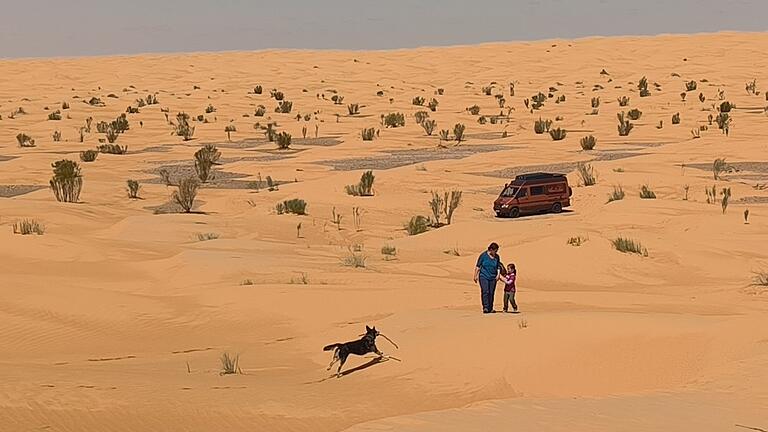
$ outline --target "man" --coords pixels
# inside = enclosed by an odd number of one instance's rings
[[[474,274],[474,279],[475,283],[479,283],[481,291],[481,298],[483,309],[483,313],[496,313],[493,308],[494,302],[494,295],[499,272],[505,273],[503,265],[498,254],[499,245],[493,241],[488,247],[487,251],[483,252],[478,258]]]

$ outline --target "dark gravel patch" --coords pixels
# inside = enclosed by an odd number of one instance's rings
[[[136,153],[163,153],[171,151],[172,147],[173,146],[151,146],[153,147],[148,147],[135,152]]]
[[[504,137],[502,132],[483,132],[481,133],[475,133],[467,134],[466,137],[468,139],[491,140],[502,139]]]
[[[48,186],[36,185],[0,185],[0,198],[9,198],[13,197],[27,194],[38,190],[46,188]]]
[[[746,196],[748,197],[743,197],[738,200],[737,199],[737,203],[750,204],[768,204],[768,196]]]
[[[462,159],[476,154],[504,150],[511,147],[496,145],[476,145],[472,146],[461,146],[445,148],[433,147],[429,148],[387,151],[385,155],[335,160],[318,161],[319,164],[330,166],[335,170],[341,171],[364,170],[384,170],[438,160],[449,160]]]
[[[274,142],[270,142],[265,138],[251,138],[236,142],[212,143],[220,148],[239,149],[248,149],[262,147],[271,147],[275,150],[280,151]],[[328,147],[337,145],[343,142],[339,136],[335,136],[312,138],[302,138],[293,136],[291,145],[302,146],[315,146]]]
[[[219,189],[263,189],[267,188],[266,174],[261,181],[257,180],[240,180],[250,176],[246,174],[236,173],[221,170],[219,164],[219,168],[214,168],[214,178],[209,180],[201,185],[202,188]],[[142,171],[155,177],[141,181],[144,183],[153,184],[166,184],[160,174],[161,170],[167,171],[172,183],[176,183],[179,179],[189,177],[197,177],[197,175],[192,162],[185,164],[176,164],[164,165],[144,171]],[[273,184],[278,185],[289,183],[288,181],[274,180]],[[242,160],[246,158],[229,158],[232,159]]]
[[[182,208],[176,202],[172,201],[167,202],[160,205],[149,206],[144,207],[144,209],[151,211],[155,214],[168,214],[183,213]],[[195,200],[192,210],[192,213],[199,213],[199,208],[206,202],[201,200]]]
[[[732,167],[737,171],[745,171],[757,173],[761,173],[768,174],[768,162],[759,162],[755,161],[749,162],[729,162],[728,165]],[[702,170],[711,171],[714,163],[697,163],[695,164],[686,164],[685,167],[688,167]]]
[[[565,174],[575,170],[580,162],[565,162],[559,163],[521,166],[511,167],[484,173],[478,173],[479,175],[509,179],[511,179],[520,174],[534,172],[541,172],[560,173]],[[644,155],[641,153],[619,152],[604,152],[597,154],[594,158],[582,162],[586,163],[617,160]]]

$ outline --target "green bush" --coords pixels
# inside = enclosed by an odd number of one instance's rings
[[[405,229],[408,235],[415,235],[423,233],[427,231],[431,222],[429,218],[421,215],[416,215],[418,216],[413,216],[405,226]]]
[[[461,142],[463,140],[464,134],[466,128],[464,124],[458,123],[454,125],[454,127],[453,131],[455,139],[457,142]]]
[[[437,125],[436,121],[432,119],[428,119],[421,123],[422,128],[424,129],[426,134],[429,136],[431,136]]]
[[[188,141],[192,139],[193,135],[194,135],[195,127],[189,124],[189,115],[183,112],[181,112],[176,115],[177,123],[173,126],[175,126],[175,135],[183,137],[184,141]]]
[[[213,180],[215,176],[214,175],[213,166],[217,164],[221,156],[220,151],[212,144],[206,144],[205,146],[196,151],[194,155],[195,161],[194,165],[197,176],[202,183],[205,183],[209,180]]]
[[[549,131],[550,128],[552,124],[552,121],[548,119],[543,121],[540,117],[538,120],[535,120],[534,125],[534,130],[536,134],[542,134]]]
[[[418,112],[414,113],[414,118],[417,124],[421,125],[425,120],[429,118],[429,113],[426,111],[416,111]]]
[[[50,186],[58,202],[78,202],[83,183],[79,165],[75,162],[70,160],[60,160],[52,164],[53,171],[53,175],[50,181]]]
[[[279,150],[280,149],[285,150],[290,148],[292,138],[290,133],[285,132],[281,132],[276,135],[276,139]]]
[[[185,213],[189,213],[193,208],[195,199],[200,185],[199,181],[193,177],[189,177],[180,180],[176,191],[173,191],[172,198],[182,209]]]
[[[591,150],[595,148],[596,144],[596,139],[593,135],[589,135],[582,138],[581,137],[580,144],[582,149],[585,150]]]
[[[292,108],[292,101],[282,100],[280,101],[279,101],[278,105],[275,110],[275,112],[280,113],[287,114],[291,112]]]
[[[80,160],[84,162],[91,162],[95,161],[99,153],[99,151],[95,150],[86,150],[80,152]]]
[[[383,120],[385,127],[389,127],[393,128],[405,126],[405,118],[404,114],[400,113],[390,113],[385,116]]]
[[[639,120],[642,115],[642,111],[639,111],[641,110],[635,108],[635,109],[630,110],[627,112],[627,116],[628,116],[630,120]]]
[[[551,135],[552,140],[557,141],[562,140],[566,137],[567,133],[568,132],[564,129],[557,127],[559,128],[552,129],[549,131],[550,137]]]
[[[300,199],[291,199],[278,203],[276,206],[276,211],[278,215],[287,214],[306,215],[306,210],[307,204],[304,200]]]
[[[137,199],[140,187],[140,185],[138,181],[132,180],[127,180],[127,189],[129,198],[133,199]]]

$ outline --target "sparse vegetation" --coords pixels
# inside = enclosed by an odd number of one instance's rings
[[[642,115],[642,111],[639,111],[641,110],[635,108],[635,109],[630,110],[627,112],[627,116],[628,116],[630,120],[639,120]]]
[[[23,219],[18,221],[13,224],[13,231],[15,234],[28,235],[32,234],[39,235],[43,235],[45,231],[45,227],[35,219]]]
[[[61,120],[62,118],[61,111],[59,110],[57,110],[48,114],[48,120],[57,121]]]
[[[697,82],[693,80],[692,80],[685,83],[686,91],[695,91],[697,88]]]
[[[564,129],[557,127],[559,128],[552,129],[549,131],[550,137],[551,135],[552,140],[557,141],[562,140],[566,137],[567,133],[568,132]]]
[[[595,148],[596,144],[596,139],[593,135],[589,135],[582,138],[581,137],[580,144],[582,149],[588,151],[588,150],[592,150]]]
[[[343,265],[348,267],[359,268],[365,268],[367,258],[362,252],[354,250],[353,248],[348,248],[348,252],[346,256],[342,260]]]
[[[426,101],[427,100],[423,97],[421,96],[417,96],[412,99],[412,104],[418,106],[423,106]]]
[[[656,199],[656,194],[650,188],[648,185],[642,185],[639,194],[641,199]]]
[[[239,354],[234,355],[230,355],[228,352],[224,352],[220,357],[221,367],[220,375],[243,374],[239,366]]]
[[[629,253],[638,254],[644,256],[648,256],[648,252],[646,248],[642,246],[640,242],[627,238],[621,236],[611,241],[614,248],[615,249],[620,252],[625,253]]]
[[[607,202],[609,203],[614,201],[623,200],[625,197],[625,193],[622,187],[619,185],[620,186],[615,186],[613,187],[613,191],[609,196]]]
[[[617,114],[618,119],[619,123],[617,128],[618,130],[619,136],[628,136],[630,132],[634,126],[629,120],[624,118],[625,114],[626,113],[622,112]]]
[[[453,131],[455,140],[459,143],[463,140],[465,128],[465,124],[458,123],[454,125]]]
[[[617,99],[617,100],[620,106],[623,107],[628,106],[630,101],[630,98],[627,96],[623,96],[618,98]]]
[[[375,178],[373,172],[369,170],[363,173],[358,184],[352,185],[347,185],[345,188],[347,194],[354,196],[373,196],[374,194],[372,189]]]
[[[567,242],[568,245],[575,246],[577,247],[582,245],[583,244],[587,241],[587,238],[580,236],[576,236],[574,237],[570,237]]]
[[[599,108],[600,104],[600,97],[592,97],[591,100],[591,107],[597,109],[595,108]]]
[[[597,177],[591,164],[583,163],[584,162],[577,164],[577,172],[584,186],[590,186],[595,185],[597,181]]]
[[[236,127],[234,124],[230,124],[226,126],[225,126],[224,130],[227,135],[227,140],[230,141],[231,141],[231,133],[236,132]]]
[[[392,128],[402,127],[405,126],[405,118],[404,114],[400,113],[390,113],[383,117],[383,123],[385,127]]]
[[[437,99],[433,98],[429,101],[428,106],[428,108],[433,112],[435,112],[438,105],[439,105],[439,101]]]
[[[722,113],[729,113],[736,106],[727,101],[725,101],[720,104],[719,108],[719,112]]]
[[[263,117],[266,113],[266,107],[263,105],[258,105],[255,110],[254,115],[254,116],[259,117]]]
[[[202,183],[205,183],[209,180],[213,180],[215,176],[214,175],[213,166],[217,164],[221,156],[220,152],[215,145],[207,144],[205,146],[196,151],[194,155],[195,161],[194,165],[197,176]]]
[[[207,233],[197,233],[196,237],[198,241],[206,241],[215,240],[219,238],[221,236],[217,233],[209,232]]]
[[[99,153],[99,151],[95,150],[84,150],[86,151],[81,151],[79,155],[80,156],[80,160],[84,162],[91,162],[95,161]]]
[[[405,226],[406,233],[411,236],[420,234],[426,232],[431,224],[430,218],[420,215],[412,217]]]
[[[294,199],[286,200],[277,204],[275,208],[278,215],[287,214],[306,215],[307,204],[304,200],[295,198]]]
[[[292,138],[290,133],[285,132],[281,132],[276,135],[276,141],[279,149],[284,150],[286,150],[290,148]]]
[[[641,97],[645,97],[650,96],[650,92],[648,89],[648,83],[646,77],[642,77],[639,82],[637,86]]]
[[[60,131],[57,130],[52,133],[52,138],[54,142],[60,142],[62,137],[62,135]]]
[[[60,160],[52,164],[53,171],[53,175],[50,181],[50,186],[57,201],[70,203],[78,201],[82,187],[83,182],[79,165],[75,161],[66,160]]]
[[[417,124],[421,125],[423,122],[429,118],[429,113],[426,111],[416,111],[418,112],[414,113],[414,118]]]
[[[474,105],[472,106],[467,108],[467,110],[470,114],[474,115],[478,115],[480,112],[480,108],[478,105]]]
[[[19,147],[25,148],[34,147],[35,147],[35,140],[33,139],[29,136],[24,133],[20,133],[16,135],[16,137]]]
[[[351,116],[359,114],[359,105],[358,103],[354,103],[352,104],[348,104],[347,106],[349,115]]]
[[[536,134],[542,134],[549,131],[552,124],[552,121],[548,119],[544,120],[541,118],[537,119],[539,120],[535,120],[534,125],[534,130]]]
[[[425,132],[428,136],[431,136],[434,130],[436,129],[437,125],[436,121],[432,119],[426,119],[425,121],[421,123],[421,125]]]
[[[713,163],[713,169],[712,167],[713,172],[714,180],[718,180],[721,178],[721,174],[725,172],[730,172],[734,169],[729,166],[724,158],[717,158]]]
[[[279,100],[277,107],[275,108],[275,112],[278,113],[287,114],[291,112],[292,110],[292,101],[282,100],[280,102]]]
[[[724,134],[728,135],[730,126],[731,120],[730,116],[728,112],[720,112],[715,119],[717,123],[719,129],[723,131]]]
[[[672,119],[671,120],[673,125],[679,124],[680,122],[680,113],[676,113],[672,115]]]
[[[371,127],[372,128],[366,128],[362,129],[361,134],[363,141],[372,141],[375,137],[376,133],[376,129]]]
[[[183,112],[179,112],[176,117],[177,122],[175,125],[175,135],[183,137],[183,141],[188,141],[192,139],[193,135],[194,135],[195,127],[189,124],[189,115]]]
[[[381,249],[381,253],[385,258],[385,260],[393,259],[397,254],[397,250],[395,246],[387,244],[385,244]]]
[[[192,211],[200,184],[197,178],[189,177],[179,180],[177,190],[173,192],[172,199],[182,208],[183,212],[188,213]]]
[[[731,197],[731,189],[732,188],[728,187],[727,188],[723,188],[721,191],[721,204],[722,212],[724,215],[726,211]]]
[[[131,199],[138,199],[139,197],[139,192],[140,186],[139,182],[135,180],[130,179],[126,181],[127,185],[128,197]]]

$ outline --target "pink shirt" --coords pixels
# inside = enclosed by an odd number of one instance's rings
[[[516,284],[515,286],[516,278],[516,273],[506,273],[508,274],[502,277],[505,283],[505,285],[504,290],[508,292],[512,292],[516,291]]]

